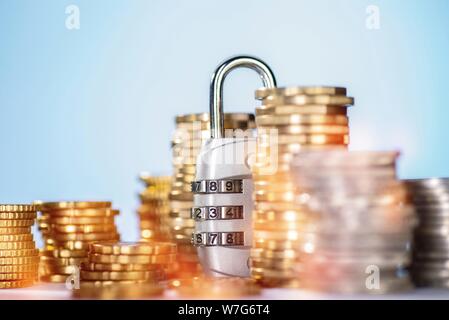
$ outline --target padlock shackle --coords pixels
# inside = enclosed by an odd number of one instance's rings
[[[223,87],[224,81],[229,72],[235,69],[242,67],[249,68],[257,72],[262,80],[264,87],[271,88],[276,87],[276,80],[272,71],[266,63],[257,58],[249,56],[236,56],[225,61],[217,68],[212,77],[210,89],[210,116],[211,138],[224,138],[224,125],[223,102]]]

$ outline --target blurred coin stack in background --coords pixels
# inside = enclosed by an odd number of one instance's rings
[[[349,132],[347,110],[348,106],[353,104],[353,98],[346,96],[346,89],[337,87],[290,87],[288,88],[260,89],[256,91],[256,98],[262,101],[262,105],[256,109],[257,139],[257,153],[253,167],[255,209],[253,214],[254,230],[253,248],[251,252],[251,276],[264,286],[287,287],[298,287],[298,275],[284,270],[290,265],[291,255],[296,255],[301,227],[308,214],[294,203],[295,187],[290,170],[290,163],[293,155],[303,150],[331,148],[346,149],[349,138]]]
[[[159,281],[165,279],[165,270],[167,266],[175,262],[176,256],[176,246],[174,243],[162,242],[144,242],[130,243],[104,242],[92,244],[91,243],[87,262],[82,264],[80,274],[81,278],[80,289],[74,291],[74,296],[82,298],[108,298],[112,299],[125,298],[131,299],[162,294],[162,288],[158,284]]]
[[[171,186],[171,177],[159,176],[151,176],[145,172],[140,175],[140,180],[145,183],[146,187],[139,195],[141,203],[137,211],[138,212],[140,228],[140,236],[142,240],[147,240],[166,241],[170,239],[169,218],[170,211],[169,198],[168,200]]]
[[[36,248],[31,229],[34,224],[36,217],[36,209],[34,205],[16,205],[2,204],[0,207],[0,289],[28,287],[34,284],[38,277],[39,257],[39,250]]]
[[[429,179],[409,180],[405,180],[409,193],[410,201],[415,207],[418,219],[418,224],[414,232],[413,251],[413,259],[411,271],[413,281],[417,286],[440,287],[449,287],[449,178],[431,178]]]
[[[350,293],[367,293],[378,294],[401,291],[412,288],[408,270],[411,260],[410,245],[414,226],[416,222],[413,207],[406,204],[407,192],[405,185],[396,178],[396,162],[399,152],[349,152],[342,150],[312,151],[299,153],[292,162],[292,170],[295,180],[298,184],[298,202],[309,210],[311,215],[315,215],[310,223],[304,226],[304,244],[296,256],[293,252],[291,260],[298,259],[302,266],[297,270],[301,284],[305,288],[325,292]]]
[[[201,270],[196,250],[191,243],[191,239],[195,224],[193,219],[191,219],[191,209],[193,206],[193,194],[191,191],[191,182],[195,180],[196,166],[197,157],[203,145],[211,137],[209,115],[208,113],[195,114],[182,115],[176,117],[176,128],[172,143],[174,174],[170,194],[170,227],[172,237],[178,245],[178,256],[176,266],[177,272],[176,277],[183,278],[188,278],[199,274]],[[254,114],[238,113],[225,113],[224,120],[224,124],[225,130],[233,129],[248,130],[252,131],[255,127],[254,118]],[[232,132],[225,132],[226,136],[233,136]]]
[[[119,210],[113,210],[111,202],[37,202],[38,210],[40,213],[38,220],[38,227],[42,234],[44,243],[44,247],[41,251],[40,280],[48,282],[65,282],[68,276],[74,272],[74,268],[87,261],[87,256],[90,243],[101,241],[118,241],[120,237],[115,224],[114,217],[119,214]]]

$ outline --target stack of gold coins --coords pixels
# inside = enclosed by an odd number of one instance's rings
[[[25,287],[33,285],[37,279],[38,275],[39,257],[39,250],[36,248],[31,229],[36,219],[36,209],[34,205],[24,205],[2,204],[0,207],[0,289]]]
[[[418,225],[414,231],[413,252],[413,260],[411,270],[413,280],[416,285],[422,287],[432,287],[449,288],[449,178],[428,178],[426,179],[404,180],[407,186],[409,192],[410,202],[414,205],[418,218]]]
[[[136,290],[148,290],[154,294],[162,292],[160,288],[156,286],[159,281],[165,279],[165,270],[166,266],[174,262],[176,257],[176,244],[165,242],[144,242],[130,243],[104,242],[91,244],[87,263],[82,264],[80,273],[81,279],[80,290],[75,290],[75,296],[80,297],[85,297],[99,295],[104,295],[104,289],[109,295],[116,294],[120,294],[126,298],[135,298]],[[143,286],[143,284],[150,284],[153,286]],[[128,290],[123,289],[128,285]]]
[[[303,150],[331,148],[346,148],[349,138],[347,107],[353,104],[353,98],[346,96],[346,88],[332,87],[289,87],[287,88],[260,89],[256,91],[256,98],[262,100],[262,105],[256,109],[257,139],[257,154],[252,168],[254,183],[254,199],[255,203],[253,217],[254,226],[251,273],[253,278],[264,286],[283,287],[297,287],[299,283],[296,275],[283,274],[277,271],[291,253],[297,247],[298,241],[296,234],[307,217],[307,213],[294,203],[295,188],[290,171],[290,163],[293,155]]]
[[[67,276],[74,273],[81,263],[87,261],[87,256],[90,243],[101,241],[118,241],[120,237],[115,224],[114,217],[119,214],[119,210],[113,210],[111,202],[39,202],[38,205],[40,215],[38,219],[38,227],[42,234],[44,242],[44,247],[41,251],[40,280],[48,282],[66,282]]]
[[[399,152],[372,152],[336,150],[312,151],[299,153],[292,162],[292,172],[302,193],[298,193],[298,201],[316,216],[311,225],[302,225],[304,232],[299,235],[305,239],[303,247],[296,251],[287,251],[290,255],[287,263],[283,263],[284,271],[294,270],[304,288],[325,292],[381,294],[400,291],[412,288],[408,270],[411,260],[410,244],[412,239],[412,233],[416,222],[413,207],[406,204],[407,194],[405,186],[396,176],[396,162]],[[299,260],[301,267],[295,270],[294,266]]]
[[[175,279],[168,282],[169,288],[174,290],[176,296],[193,298],[216,299],[233,299],[245,297],[255,296],[260,294],[261,290],[260,286],[252,279],[238,278],[233,277],[225,278],[216,278],[196,277],[191,279]]]
[[[140,235],[142,240],[147,240],[166,241],[170,239],[169,220],[170,209],[168,196],[170,191],[171,183],[171,177],[159,176],[151,176],[145,172],[140,175],[140,180],[144,182],[146,186],[145,190],[139,194],[141,204],[137,211],[139,216],[140,226]]]
[[[202,113],[200,114],[189,114],[176,117],[176,130],[172,142],[174,173],[170,195],[170,205],[171,209],[170,214],[171,219],[170,224],[172,238],[178,243],[178,257],[176,265],[177,272],[176,277],[188,278],[200,274],[201,270],[197,255],[196,250],[191,244],[191,238],[194,231],[194,221],[191,217],[191,209],[193,206],[193,195],[191,191],[191,182],[195,180],[196,166],[197,157],[203,145],[211,136],[210,129],[209,113]],[[254,119],[254,115],[243,113],[227,113],[224,117],[225,136],[230,137],[238,135],[252,136],[252,132],[255,127]],[[237,129],[241,129],[237,132],[232,131]]]

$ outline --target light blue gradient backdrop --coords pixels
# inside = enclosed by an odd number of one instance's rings
[[[1,202],[7,203],[68,199],[110,199],[123,212],[118,221],[124,239],[137,239],[137,221],[134,211],[138,204],[137,192],[143,188],[136,178],[139,172],[145,170],[155,174],[171,174],[169,142],[174,125],[173,118],[176,114],[207,111],[209,79],[214,68],[226,57],[241,53],[257,55],[268,62],[276,73],[279,85],[300,85],[315,84],[347,86],[357,105],[350,112],[352,149],[401,149],[403,154],[400,164],[400,177],[449,176],[449,17],[449,1],[398,1],[331,0],[295,1],[229,0],[225,1],[49,0],[0,0],[0,80]],[[256,104],[252,92],[261,83],[250,71],[237,71],[229,77],[225,89],[226,111],[253,111]],[[71,32],[65,28],[65,7],[70,4],[78,5],[81,11],[81,30]],[[381,30],[366,30],[366,7],[371,4],[380,6]]]

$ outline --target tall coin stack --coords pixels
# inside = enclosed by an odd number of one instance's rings
[[[257,154],[253,168],[255,210],[253,214],[254,231],[253,248],[251,252],[251,275],[262,285],[272,287],[299,287],[297,274],[285,272],[285,266],[290,263],[290,253],[295,254],[299,239],[298,234],[308,214],[294,203],[295,185],[289,168],[293,155],[303,150],[331,148],[347,148],[349,132],[347,110],[348,106],[353,104],[353,98],[346,96],[346,89],[337,87],[287,87],[289,88],[260,89],[256,91],[256,98],[262,100],[262,105],[256,109],[257,139]]]
[[[170,213],[171,221],[170,220],[171,235],[178,245],[178,254],[177,263],[178,277],[186,278],[200,274],[201,269],[196,251],[191,243],[191,239],[195,224],[193,219],[191,219],[191,209],[193,206],[193,194],[191,191],[191,182],[195,180],[196,166],[197,157],[203,145],[211,136],[209,114],[207,113],[182,115],[176,117],[176,130],[172,142],[174,173],[170,195],[170,205],[171,209]],[[225,113],[224,120],[224,125],[225,129],[240,129],[244,131],[255,128],[254,118],[254,114],[238,113]],[[228,132],[224,133],[229,136]]]
[[[413,259],[411,271],[413,281],[417,286],[449,288],[449,178],[429,178],[431,179],[405,180],[409,193],[411,202],[415,207],[418,218],[418,224],[414,232],[413,251]]]
[[[81,278],[80,289],[74,291],[75,297],[88,298],[110,298],[114,299],[123,298],[137,298],[155,295],[162,293],[162,288],[156,284],[165,278],[165,268],[169,265],[175,262],[176,254],[176,246],[174,243],[162,242],[141,242],[131,243],[103,242],[91,244],[87,263],[81,264]]]
[[[38,277],[39,255],[39,250],[36,248],[31,229],[36,219],[36,209],[34,205],[16,205],[2,204],[0,207],[0,289],[28,287],[34,284]]]
[[[323,292],[380,294],[400,291],[412,288],[408,270],[411,261],[410,246],[413,229],[416,222],[413,207],[406,204],[407,194],[405,185],[396,178],[396,161],[399,154],[395,152],[349,152],[342,150],[312,151],[299,153],[292,162],[292,170],[298,185],[298,199],[300,205],[304,205],[314,216],[312,221],[304,226],[304,244],[298,253],[293,252],[290,258],[292,262],[301,260],[301,268],[296,269],[303,287]]]
[[[140,176],[140,180],[145,183],[146,187],[139,195],[141,203],[137,211],[139,216],[140,226],[140,236],[142,240],[150,241],[154,240],[159,241],[165,241],[169,240],[170,232],[168,225],[170,221],[169,216],[170,212],[169,199],[168,201],[171,185],[171,177],[159,176],[151,176],[146,173],[142,173]]]
[[[79,267],[81,263],[86,262],[90,243],[101,241],[119,241],[119,235],[114,220],[115,216],[119,214],[119,210],[113,210],[111,202],[39,202],[38,205],[40,215],[38,219],[38,227],[42,234],[44,242],[44,247],[41,251],[40,280],[48,282],[65,282],[68,276],[74,273],[75,268]]]

